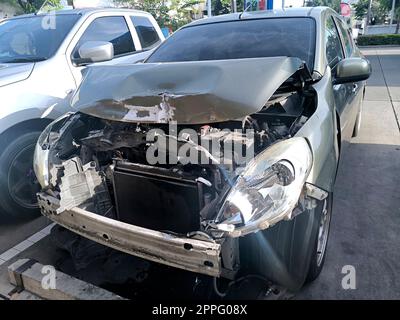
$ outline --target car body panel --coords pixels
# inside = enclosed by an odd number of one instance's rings
[[[0,92],[2,108],[0,110],[0,134],[9,128],[18,123],[32,119],[44,119],[42,118],[54,119],[71,109],[70,108],[68,99],[75,87],[75,82],[71,74],[65,71],[68,67],[63,55],[57,55],[47,61],[39,62],[35,63],[30,76],[26,79],[6,86],[0,87]]]
[[[115,249],[152,261],[161,263],[186,270],[216,277],[219,277],[221,273],[220,252],[221,246],[217,242],[192,239],[182,236],[177,236],[132,225],[101,216],[79,208],[74,208],[59,215],[48,214],[49,218],[68,229],[78,233],[85,237]],[[42,206],[48,206],[47,201],[52,204],[56,199],[50,200],[47,195],[42,194],[42,200],[39,200]],[[79,227],[85,224],[85,230]]]
[[[335,111],[332,107],[334,100],[334,94],[332,89],[330,72],[327,72],[325,76],[312,86],[317,94],[318,106],[315,112],[299,131],[296,135],[306,138],[309,143],[313,153],[313,165],[310,173],[306,181],[313,184],[327,191],[333,191],[336,173],[339,157],[338,142],[336,138],[336,118]]]
[[[297,58],[279,57],[263,58],[193,62],[163,63],[158,64],[146,63],[129,66],[93,67],[89,69],[83,82],[72,100],[72,107],[84,113],[105,119],[132,122],[167,123],[174,120],[179,124],[195,124],[219,122],[237,119],[260,111],[270,98],[280,86],[284,82],[301,68],[303,64],[301,60]],[[247,70],[254,70],[250,74]]]
[[[34,67],[34,63],[22,63],[18,64],[4,63],[5,64],[0,64],[0,87],[7,85],[27,79],[30,75]]]

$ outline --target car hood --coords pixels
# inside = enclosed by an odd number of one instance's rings
[[[29,77],[34,67],[34,63],[9,63],[11,64],[3,63],[5,64],[0,63],[0,87],[11,84],[17,82],[25,80]]]
[[[72,100],[72,106],[77,110],[90,115],[110,120],[116,120],[128,122],[153,123],[167,123],[174,120],[179,124],[197,124],[219,122],[238,119],[261,110],[280,86],[299,70],[304,68],[304,64],[299,58],[279,57],[266,58],[164,63],[148,63],[132,65],[104,66],[94,66],[89,68],[83,81]]]

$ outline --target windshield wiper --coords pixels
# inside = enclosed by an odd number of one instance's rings
[[[4,61],[0,61],[2,63],[23,63],[34,62],[38,62],[43,61],[48,59],[45,57],[30,57],[28,58],[16,58]]]

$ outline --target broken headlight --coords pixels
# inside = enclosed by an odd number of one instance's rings
[[[52,136],[53,132],[58,138],[58,131],[60,126],[66,118],[70,117],[72,113],[66,113],[48,125],[45,129],[41,134],[36,144],[33,161],[33,165],[34,171],[38,181],[43,189],[48,187],[50,182],[49,161],[49,153],[50,147],[53,141]]]
[[[293,138],[275,144],[256,156],[247,166],[229,193],[219,213],[216,228],[227,233],[233,237],[237,237],[268,228],[270,226],[284,219],[290,219],[293,210],[297,204],[304,185],[312,166],[312,153],[308,144],[304,138]]]
[[[48,162],[49,154],[49,150],[43,150],[39,143],[37,143],[35,148],[33,164],[34,171],[38,181],[40,184],[42,188],[46,188],[49,184],[49,169]]]
[[[52,124],[50,124],[41,134],[36,145],[34,155],[33,162],[33,166],[36,177],[42,188],[45,188],[49,186],[49,151],[46,142],[51,131]]]

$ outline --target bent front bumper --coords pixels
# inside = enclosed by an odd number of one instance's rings
[[[129,224],[105,217],[99,215],[76,207],[58,214],[52,209],[52,204],[57,203],[57,199],[53,198],[46,194],[38,194],[39,203],[43,214],[58,224],[84,237],[112,248],[141,258],[178,268],[215,277],[221,276],[221,264],[220,259],[221,245],[214,242],[181,237],[166,233],[148,229]]]

